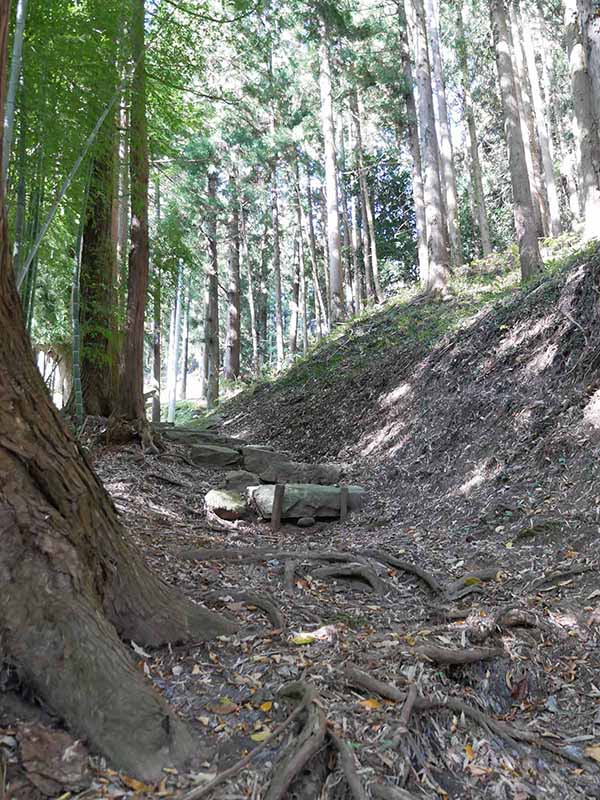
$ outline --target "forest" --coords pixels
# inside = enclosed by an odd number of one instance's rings
[[[0,800],[148,797],[181,800],[358,800],[596,798],[600,789],[600,2],[584,0],[0,0],[0,657]]]

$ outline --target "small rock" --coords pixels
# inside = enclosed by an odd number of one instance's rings
[[[313,526],[315,523],[315,518],[313,517],[303,517],[297,520],[297,526],[301,527],[306,528]]]
[[[246,502],[240,492],[221,489],[213,489],[206,494],[205,503],[207,510],[212,512],[222,519],[232,521],[239,520],[245,517],[247,512]]]

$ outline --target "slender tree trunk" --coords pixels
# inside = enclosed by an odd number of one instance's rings
[[[169,343],[167,388],[168,392],[168,404],[167,421],[170,425],[175,423],[178,378],[179,368],[183,297],[184,292],[183,283],[183,263],[180,259],[178,267],[176,291],[172,310]]]
[[[370,266],[369,273],[372,279],[373,292],[378,303],[383,302],[384,296],[380,286],[375,226],[373,212],[366,174],[366,168],[364,160],[364,153],[362,136],[361,107],[357,92],[354,88],[350,95],[350,100],[355,129],[357,161],[359,182],[361,192],[364,215],[363,219],[368,230],[370,249]]]
[[[131,31],[132,53],[135,67],[132,83],[130,131],[131,236],[131,248],[129,258],[127,306],[122,349],[122,356],[119,380],[119,393],[116,414],[126,419],[140,423],[145,422],[145,405],[143,393],[144,327],[149,270],[148,197],[149,172],[146,109],[145,26],[145,0],[132,0],[132,24]]]
[[[258,320],[258,329],[259,351],[260,360],[259,363],[259,372],[267,362],[268,350],[268,301],[269,297],[268,276],[268,238],[269,230],[267,221],[266,220],[263,235],[261,253],[259,283],[259,293],[258,312],[257,316]]]
[[[129,110],[124,104],[120,110],[119,177],[118,239],[117,251],[119,278],[118,306],[121,325],[125,317],[126,295],[129,249],[130,176],[130,153],[129,140],[130,118]]]
[[[298,241],[298,232],[294,238],[294,246],[293,269],[290,302],[289,343],[289,347],[290,355],[294,358],[297,352],[298,336],[299,311],[300,293],[300,265]]]
[[[85,414],[82,386],[81,361],[81,326],[80,322],[81,308],[81,268],[84,233],[86,218],[88,211],[88,201],[93,170],[92,165],[83,200],[77,238],[74,253],[73,275],[71,293],[72,353],[71,361],[72,367],[72,380],[71,387],[73,392],[74,410],[74,417],[77,424],[82,425]],[[67,399],[64,395],[64,381],[63,384],[63,408]]]
[[[277,160],[275,159],[272,164],[271,181],[271,200],[273,243],[273,270],[275,301],[276,348],[276,365],[278,371],[282,369],[285,360],[283,321],[281,275],[281,257],[278,190],[277,173]]]
[[[327,308],[323,298],[318,273],[318,265],[316,241],[314,223],[314,210],[310,177],[310,173],[307,177],[308,224],[310,257],[311,261],[313,290],[314,296],[315,314],[317,338],[321,338],[328,326]]]
[[[27,129],[23,93],[22,89],[23,107],[21,114],[21,120],[18,157],[17,198],[15,217],[15,236],[13,248],[13,261],[16,276],[20,274],[22,264],[25,232],[26,208],[27,197],[26,188],[27,158]]]
[[[186,296],[185,306],[184,323],[183,355],[182,362],[180,398],[180,400],[187,400],[187,384],[189,364],[190,325],[191,305],[191,296],[192,292],[191,283],[191,272],[188,276]]]
[[[219,329],[218,264],[217,233],[217,176],[215,172],[210,172],[208,179],[209,214],[208,231],[209,257],[206,280],[204,342],[204,359],[205,397],[208,410],[212,409],[218,401],[219,393],[219,374],[220,362]]]
[[[112,503],[53,406],[33,360],[24,326],[9,253],[4,194],[0,181],[0,407],[0,516],[2,520],[2,547],[0,553],[0,634],[3,656],[19,674],[20,683],[28,693],[41,699],[80,738],[87,739],[92,748],[109,759],[111,766],[148,781],[159,781],[165,767],[183,766],[197,748],[186,727],[137,668],[121,638],[146,646],[212,638],[235,629],[228,621],[186,601],[172,588],[156,578],[129,543]],[[9,1],[0,0],[0,111],[4,111],[4,87]]]
[[[419,123],[421,138],[422,161],[424,178],[424,191],[428,245],[429,266],[426,290],[433,293],[446,293],[450,272],[449,258],[444,231],[446,227],[444,216],[444,207],[438,167],[439,160],[435,121],[431,75],[423,0],[413,0],[415,12],[416,77],[419,90]]]
[[[521,14],[520,5],[517,0],[515,4],[516,16],[518,24],[517,29],[522,37],[522,47],[526,62],[540,146],[543,169],[544,183],[547,196],[551,235],[555,237],[560,235],[562,230],[559,199],[556,185],[551,147],[550,134],[547,123],[544,105],[542,98],[539,76],[535,57],[536,53],[529,21],[527,14]]]
[[[7,183],[14,131],[14,125],[17,93],[22,69],[22,56],[27,7],[27,0],[17,0],[16,9],[16,21],[13,39],[13,47],[5,106],[4,127],[4,147],[2,159],[2,181],[6,187]]]
[[[506,10],[503,0],[491,0],[491,16],[494,38],[502,104],[505,123],[505,131],[508,149],[513,196],[515,225],[520,257],[522,279],[525,280],[541,272],[543,265],[539,249],[533,204],[526,165],[524,144],[522,139],[519,112],[511,56],[511,52]]]
[[[305,254],[305,245],[304,234],[306,227],[305,213],[302,204],[299,161],[297,154],[294,160],[294,179],[295,199],[299,244],[300,286],[300,299],[302,322],[303,352],[306,352],[308,348],[308,324],[307,313],[308,311],[306,283]]]
[[[593,85],[589,70],[589,56],[585,35],[590,5],[586,0],[565,0],[565,22],[572,93],[575,116],[575,131],[580,153],[580,170],[583,191],[584,239],[589,240],[600,237],[600,136],[594,106],[594,96]]]
[[[324,23],[319,51],[320,65],[321,124],[324,140],[327,214],[327,227],[329,262],[330,306],[330,325],[334,325],[344,317],[343,280],[340,247],[340,231],[337,190],[337,174],[331,72],[327,30]]]
[[[437,118],[439,129],[439,153],[443,185],[452,263],[456,267],[462,266],[462,247],[459,218],[458,200],[454,156],[449,124],[439,33],[439,15],[438,0],[426,0],[428,29],[430,46],[430,59],[432,71],[432,87],[437,109]]]
[[[230,194],[232,206],[230,214],[229,225],[228,286],[227,292],[228,308],[224,359],[224,376],[227,380],[234,381],[240,376],[240,348],[241,344],[240,307],[240,246],[239,223],[239,210],[236,181],[233,176],[230,180]]]
[[[373,302],[374,298],[373,276],[372,275],[370,254],[371,252],[370,240],[367,222],[366,221],[366,215],[363,192],[361,190],[360,195],[360,224],[363,264],[365,280],[365,288],[366,304],[369,305]]]
[[[520,33],[520,22],[516,13],[516,4],[513,0],[510,6],[510,24],[508,29],[513,55],[513,69],[522,125],[524,126],[523,135],[524,146],[529,147],[530,155],[530,186],[534,203],[539,207],[539,216],[541,223],[540,236],[548,236],[550,232],[550,224],[548,199],[543,179],[542,157],[532,103],[530,82],[522,45],[522,39]]]
[[[397,0],[397,6],[402,72],[402,91],[406,108],[406,127],[411,157],[411,177],[414,208],[420,283],[427,286],[429,266],[422,164],[419,137],[417,109],[415,97],[415,83],[413,75],[413,68],[410,51],[407,16],[405,6],[405,0]]]
[[[153,387],[155,391],[152,400],[152,422],[157,425],[161,420],[161,357],[162,337],[161,333],[162,321],[161,306],[162,282],[161,269],[155,258],[153,265],[153,286],[152,290],[153,308],[152,353],[152,361]],[[161,197],[160,178],[157,177],[155,183],[155,208],[157,229],[161,227]]]
[[[484,257],[489,256],[492,251],[488,220],[486,209],[481,164],[479,156],[478,139],[473,103],[470,87],[471,81],[468,64],[468,47],[464,29],[463,13],[464,3],[458,7],[457,20],[457,26],[458,38],[457,47],[462,79],[462,86],[464,94],[464,107],[469,136],[470,165],[473,201],[478,226],[481,249]]]
[[[240,221],[241,266],[246,268],[247,284],[247,298],[249,311],[252,347],[252,364],[254,375],[258,377],[260,370],[259,337],[257,306],[256,302],[255,283],[251,259],[249,253],[247,227],[247,210],[240,196],[240,207],[239,211]]]

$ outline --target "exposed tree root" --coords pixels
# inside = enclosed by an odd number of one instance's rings
[[[294,560],[289,559],[285,561],[284,570],[284,588],[287,594],[293,594],[295,590],[295,574],[298,566],[298,562]]]
[[[493,580],[501,569],[498,567],[489,567],[466,574],[459,579],[451,583],[445,587],[445,595],[448,600],[456,600],[466,596],[469,594],[481,592],[480,584],[486,581]]]
[[[275,629],[280,630],[284,630],[286,626],[285,620],[281,611],[274,601],[265,596],[254,593],[224,590],[219,592],[213,592],[207,595],[203,598],[205,602],[216,602],[214,601],[226,602],[226,598],[231,598],[235,601],[254,606],[265,612]]]
[[[268,789],[263,800],[281,800],[285,797],[290,786],[294,780],[311,759],[317,754],[325,742],[327,731],[326,718],[319,704],[314,688],[304,682],[296,682],[289,685],[282,690],[281,695],[285,697],[299,697],[302,705],[307,710],[307,719],[300,734],[290,748],[280,764],[276,765],[274,774]]]
[[[434,576],[417,565],[407,561],[399,559],[381,550],[370,549],[361,551],[361,555],[371,558],[400,570],[414,575],[422,580],[431,590],[434,594],[438,594],[442,592],[442,587]]]
[[[367,800],[367,794],[356,768],[354,753],[348,744],[330,730],[329,736],[338,753],[340,765],[342,769],[354,800]]]
[[[359,582],[365,587],[378,594],[385,594],[388,589],[384,581],[379,578],[373,569],[362,564],[350,563],[348,564],[321,568],[312,572],[312,576],[320,579],[335,578]]]
[[[516,627],[539,629],[548,636],[554,635],[557,631],[533,613],[524,609],[514,608],[501,609],[491,616],[478,618],[477,623],[470,626],[468,632],[469,639],[474,642],[482,643],[495,632]]]
[[[218,787],[240,772],[263,750],[286,731],[305,709],[307,702],[311,702],[308,696],[305,702],[301,702],[282,724],[277,727],[271,734],[249,753],[229,768],[215,777],[210,783],[192,790],[184,795],[180,800],[198,800],[209,795]]]
[[[417,689],[415,684],[411,684],[402,709],[398,726],[395,733],[392,738],[392,746],[397,747],[402,737],[408,733],[408,725],[417,697]]]
[[[462,665],[491,659],[504,655],[504,648],[481,648],[477,647],[465,649],[453,649],[441,647],[433,645],[422,645],[414,648],[414,652],[438,664],[455,665]]]
[[[536,734],[497,720],[456,697],[435,698],[431,699],[416,697],[413,708],[417,711],[426,711],[438,709],[445,709],[468,718],[505,740],[512,744],[520,742],[542,749],[588,769],[597,770],[596,765],[589,760],[581,757],[563,748],[558,747],[546,741]],[[390,684],[381,681],[349,664],[344,670],[344,675],[348,683],[353,686],[377,693],[386,698],[398,702],[405,702],[406,694]]]

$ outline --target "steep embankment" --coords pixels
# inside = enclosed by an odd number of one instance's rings
[[[597,525],[600,425],[600,250],[591,247],[554,261],[540,283],[519,290],[516,274],[499,266],[488,274],[461,273],[453,300],[436,305],[419,296],[394,302],[343,328],[280,378],[245,393],[227,407],[228,429],[308,457],[340,458],[350,463],[352,472],[370,484],[374,510],[380,524],[393,520],[408,525],[443,526],[471,536],[511,536],[536,523],[553,528],[559,519],[573,518],[576,525]]]

